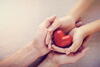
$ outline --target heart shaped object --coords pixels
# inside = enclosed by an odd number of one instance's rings
[[[54,30],[53,37],[53,41],[56,46],[64,48],[67,47],[71,46],[72,40],[72,36],[70,35],[66,35],[63,30],[59,29],[58,28],[55,32]]]

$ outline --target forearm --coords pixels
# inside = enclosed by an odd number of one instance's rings
[[[95,20],[97,21],[92,22],[80,27],[81,30],[85,31],[85,33],[89,35],[95,33],[95,32],[99,32],[100,30],[100,20]]]
[[[8,66],[13,67],[26,67],[27,66],[36,60],[40,55],[38,51],[33,45],[34,43],[35,45],[34,41],[33,43],[26,45],[26,46],[15,53],[13,55],[6,58],[0,62],[0,67],[5,67],[3,66],[10,67]]]
[[[94,0],[75,0],[78,1],[75,5],[76,6],[72,8],[69,12],[67,16],[72,16],[75,20],[80,18],[83,13],[90,7]]]
[[[41,67],[59,67],[59,64],[52,62],[51,59],[47,58],[38,66]]]

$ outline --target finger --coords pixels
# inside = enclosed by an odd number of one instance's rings
[[[54,45],[52,45],[53,52],[54,51],[56,51],[61,53],[65,53],[65,49],[63,48],[58,47]]]
[[[51,38],[51,33],[49,32],[47,32],[46,42],[47,46],[52,39]]]
[[[57,29],[60,25],[59,21],[58,23],[59,19],[56,18],[56,19],[52,25],[48,28],[48,31],[51,32]]]
[[[82,39],[78,40],[76,42],[73,43],[71,47],[68,49],[68,52],[65,52],[69,54],[70,52],[76,52],[82,44]],[[69,52],[69,53],[68,52]]]
[[[53,32],[58,26],[55,24],[59,24],[56,22],[57,18],[52,25],[48,28],[48,32],[46,40],[46,44],[48,44],[49,43]]]
[[[46,28],[50,26],[50,24],[52,24],[56,18],[56,16],[51,16],[53,17],[48,18],[43,22],[42,26],[46,27]]]
[[[51,45],[51,40],[48,45],[48,49],[51,50],[52,50]]]
[[[66,51],[66,53],[67,55],[72,52],[76,52],[82,44],[83,40],[83,37],[81,36],[78,35],[80,34],[74,34],[73,39],[73,43]]]

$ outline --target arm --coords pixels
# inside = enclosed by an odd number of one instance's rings
[[[0,67],[25,67],[29,65],[33,62],[39,57],[45,55],[46,54],[51,50],[48,50],[45,43],[45,39],[47,34],[47,29],[50,25],[55,19],[57,17],[54,16],[52,17],[51,17],[45,20],[39,27],[36,32],[36,34],[32,42],[19,50],[12,55],[6,58],[1,61],[0,62]]]
[[[97,21],[94,21],[83,26],[78,29],[80,29],[84,31],[86,33],[84,34],[91,35],[92,34],[100,31],[100,20],[95,20]]]
[[[14,53],[13,55],[8,57],[1,61],[0,62],[0,67],[5,67],[3,66],[7,67],[6,66],[10,67],[8,66],[13,67],[13,66],[16,67],[23,67],[27,66],[33,62],[39,57],[41,56],[41,55],[38,50],[39,49],[36,49],[33,45],[37,44],[34,42],[32,43],[27,45],[23,48]]]
[[[78,1],[75,5],[75,7],[74,7],[69,11],[68,16],[74,17],[72,18],[76,20],[81,17],[84,12],[86,12],[86,11],[91,5],[94,1],[95,0],[76,0]]]

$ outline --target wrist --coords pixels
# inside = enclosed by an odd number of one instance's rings
[[[44,43],[40,43],[42,42],[36,39],[34,39],[34,41],[32,45],[34,50],[34,47],[36,51],[37,50],[38,55],[41,56],[42,56],[48,53],[50,50],[49,51]]]
[[[78,19],[72,15],[68,15],[64,17],[67,19],[68,18],[74,21],[76,21]]]
[[[33,42],[32,42],[30,47],[34,50],[32,51],[35,51],[35,54],[39,55],[37,56],[39,57],[43,55],[40,49],[37,45],[39,44],[37,40],[34,39]]]
[[[85,25],[80,27],[81,30],[86,34],[90,35],[99,31],[100,31],[100,20],[97,20],[97,21],[89,23]]]

